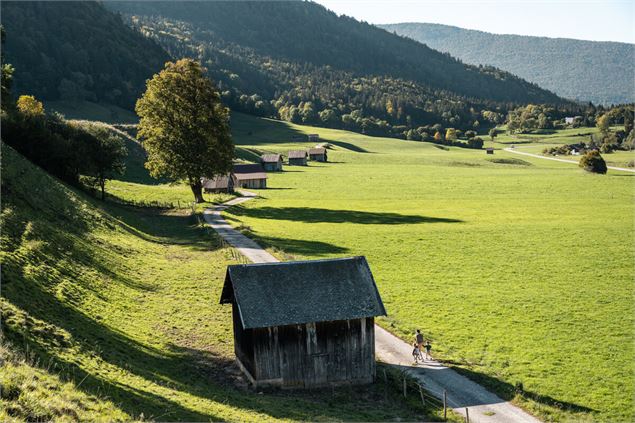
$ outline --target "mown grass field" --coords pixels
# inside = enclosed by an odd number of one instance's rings
[[[285,252],[285,257],[308,258],[360,255],[367,256],[390,316],[379,323],[408,340],[415,328],[421,328],[433,342],[435,355],[457,365],[464,372],[508,398],[514,397],[514,387],[522,385],[524,394],[514,400],[545,420],[590,420],[622,422],[634,420],[634,320],[633,283],[635,273],[633,256],[635,175],[611,171],[605,176],[588,174],[574,165],[524,157],[498,150],[492,157],[481,151],[452,148],[446,151],[431,144],[369,137],[349,132],[306,127],[236,115],[232,118],[236,143],[246,149],[283,152],[310,144],[289,142],[295,134],[316,132],[333,144],[328,163],[312,163],[307,167],[286,167],[283,173],[269,174],[269,189],[258,191],[262,198],[228,210],[228,218],[265,244]],[[554,134],[549,143],[558,143],[572,134]]]
[[[218,239],[200,226],[196,218],[185,211],[126,207],[109,202],[104,203],[66,186],[27,162],[10,148],[2,144],[2,292],[1,303],[3,343],[0,347],[1,363],[0,421],[76,421],[99,422],[149,420],[164,421],[334,421],[439,420],[439,409],[423,408],[417,393],[403,400],[396,375],[368,386],[300,392],[275,391],[262,393],[241,387],[233,360],[231,308],[218,304],[227,265],[233,263],[231,251],[219,244]]]

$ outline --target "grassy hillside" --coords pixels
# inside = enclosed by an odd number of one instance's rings
[[[286,167],[283,173],[269,175],[269,189],[260,191],[262,198],[228,210],[229,219],[283,257],[314,258],[361,254],[368,258],[389,315],[380,324],[407,339],[418,326],[433,340],[435,354],[462,369],[465,373],[508,398],[514,398],[516,387],[522,386],[523,394],[514,400],[546,420],[587,420],[622,422],[633,421],[634,323],[633,281],[635,274],[633,255],[634,175],[611,171],[604,176],[585,173],[574,165],[518,156],[498,150],[490,157],[485,152],[365,136],[349,132],[314,128],[236,115],[232,120],[236,142],[244,147],[281,152],[309,144],[291,142],[293,134],[317,132],[334,147],[329,152],[330,163],[312,163],[307,167]]]
[[[418,396],[404,400],[391,380],[368,386],[306,392],[254,392],[245,388],[234,365],[230,308],[217,304],[226,268],[233,254],[199,226],[196,219],[183,211],[130,208],[99,202],[60,183],[29,163],[9,147],[2,145],[2,316],[3,339],[11,345],[0,349],[3,364],[0,415],[1,421],[128,421],[132,420],[189,421],[349,420],[360,421],[437,419],[437,411],[421,409]]]
[[[635,45],[615,42],[603,42],[557,38],[538,37],[504,34],[496,34],[431,23],[402,23],[396,24],[379,25],[384,29],[413,39],[423,43],[434,49],[451,54],[467,63],[496,66],[552,91],[563,97],[603,104],[615,104],[633,102],[635,97],[631,84],[616,83],[616,81],[632,81],[635,76],[632,65],[635,58]]]

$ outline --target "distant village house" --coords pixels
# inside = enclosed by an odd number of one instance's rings
[[[281,154],[265,154],[261,156],[261,162],[263,165],[265,171],[282,171],[282,167],[283,163],[282,156]]]
[[[295,150],[293,151],[289,151],[288,154],[288,164],[292,166],[306,166],[307,164],[307,152],[304,150]]]
[[[317,148],[313,148],[309,149],[309,156],[310,160],[314,161],[323,162],[327,162],[327,152],[326,148],[320,147],[315,147]]]
[[[256,387],[270,385],[301,388],[369,383],[375,379],[375,346],[374,317],[387,314],[365,257],[339,259],[238,265],[228,266],[220,300],[220,304],[232,304],[235,355],[237,363],[250,382]]]
[[[261,164],[236,164],[233,171],[237,179],[238,186],[245,188],[264,189],[267,185],[267,176],[263,167]]]

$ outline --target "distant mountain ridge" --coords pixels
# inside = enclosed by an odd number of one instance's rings
[[[613,104],[635,102],[634,80],[635,44],[527,36],[507,34],[497,34],[432,23],[400,23],[377,25],[388,31],[411,38],[439,51],[446,52],[469,64],[480,65],[491,65],[512,73],[566,98],[581,101],[591,101],[597,104]]]

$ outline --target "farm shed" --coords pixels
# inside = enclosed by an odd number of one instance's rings
[[[306,166],[307,164],[307,152],[303,150],[296,150],[292,151],[288,151],[288,163],[289,165],[302,166]]]
[[[308,134],[308,141],[311,142],[318,142],[320,138],[319,139],[319,134]]]
[[[327,152],[325,148],[319,147],[315,147],[317,148],[313,148],[309,149],[309,156],[310,160],[321,162],[326,162],[327,160]]]
[[[490,148],[492,147],[486,149],[486,154],[491,155],[495,154],[494,153],[494,148]]]
[[[375,378],[374,317],[386,313],[369,267],[364,256],[339,259],[236,265],[228,266],[220,301],[221,304],[232,304],[235,352],[237,363],[254,386],[270,385],[286,387],[307,388],[331,385],[371,383]]]
[[[263,165],[265,171],[281,171],[283,163],[282,156],[281,154],[265,154],[261,156],[261,162]]]
[[[204,192],[209,193],[214,193],[225,192],[230,193],[234,192],[234,187],[238,185],[238,181],[236,177],[233,173],[226,175],[222,175],[216,176],[212,178],[201,178],[202,183]]]
[[[236,177],[239,186],[245,188],[249,188],[262,189],[266,188],[267,176],[261,164],[236,164],[233,171]]]

